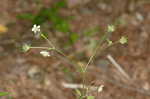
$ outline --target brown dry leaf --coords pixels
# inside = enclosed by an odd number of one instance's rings
[[[4,33],[8,31],[8,28],[5,26],[1,24],[0,25],[0,34]]]

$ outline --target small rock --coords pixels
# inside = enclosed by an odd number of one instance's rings
[[[136,15],[137,20],[141,22],[145,19],[144,18],[142,14],[137,12]]]
[[[50,86],[51,84],[51,83],[50,79],[47,78],[49,77],[45,78],[44,83],[46,86]]]
[[[143,86],[143,87],[145,90],[149,90],[150,88],[149,83],[147,81]]]
[[[107,8],[107,4],[103,3],[99,3],[98,2],[97,7],[103,10],[106,10]]]
[[[44,76],[42,70],[36,66],[31,67],[28,71],[28,75],[31,79],[41,81],[43,81],[44,77],[42,76]]]
[[[21,64],[25,63],[26,62],[25,58],[19,57],[16,58],[16,63]]]

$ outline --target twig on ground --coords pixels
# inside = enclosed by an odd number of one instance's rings
[[[150,96],[150,92],[141,88],[137,88],[126,85],[119,82],[111,79],[109,78],[100,78],[103,79],[103,80],[108,82],[113,84],[114,84],[114,85],[119,87],[122,88],[132,91],[142,94]]]
[[[90,90],[96,91],[96,90],[100,92],[103,90],[104,85],[96,86],[89,86],[81,84],[75,84],[62,82],[62,86],[66,88],[75,89],[87,89],[88,88]]]
[[[114,58],[109,54],[108,56],[107,54],[107,59],[118,69],[121,74],[129,80],[131,80],[131,78],[120,65],[116,62]]]

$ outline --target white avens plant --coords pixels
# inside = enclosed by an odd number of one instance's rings
[[[27,44],[24,44],[22,48],[24,51],[25,52],[26,52],[31,49],[41,49],[40,54],[44,57],[50,57],[51,55],[50,56],[50,51],[54,51],[58,53],[67,59],[69,63],[70,62],[73,66],[76,66],[81,67],[82,71],[81,70],[82,76],[81,74],[82,78],[83,82],[82,80],[83,85],[81,86],[79,86],[83,88],[82,92],[77,91],[79,92],[77,93],[80,93],[80,99],[84,99],[85,98],[89,99],[93,99],[96,97],[92,96],[88,96],[88,90],[84,90],[86,89],[86,75],[85,77],[87,70],[87,69],[89,66],[91,62],[92,62],[98,51],[102,51],[109,47],[113,46],[115,44],[119,44],[117,43],[124,44],[128,42],[127,37],[122,36],[119,40],[115,41],[115,42],[110,40],[110,37],[111,33],[115,31],[115,26],[113,25],[108,25],[107,30],[107,31],[102,37],[96,47],[93,53],[90,57],[86,65],[84,66],[82,66],[76,62],[65,55],[62,51],[57,49],[49,39],[41,32],[40,25],[36,25],[35,23],[32,28],[32,32],[34,33],[35,37],[40,37],[45,39],[49,45],[48,47],[33,47]],[[104,85],[100,85],[102,86],[96,87],[98,93],[99,92],[103,91],[103,89]],[[106,45],[106,47],[105,47],[101,45]],[[105,44],[107,41],[107,45]]]

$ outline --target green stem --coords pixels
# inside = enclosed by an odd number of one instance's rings
[[[86,77],[87,69],[90,64],[96,55],[98,50],[100,49],[100,53],[101,52],[109,47],[110,47],[115,44],[119,42],[111,43],[113,44],[109,45],[103,49],[102,50],[102,46],[101,46],[105,40],[106,40],[110,37],[111,33],[110,34],[109,32],[105,34],[100,40],[98,44],[95,49],[95,51],[94,51],[92,56],[90,56],[90,57],[87,64],[86,64],[84,69],[83,67],[82,75],[83,79],[82,77],[83,82],[82,80],[83,84],[83,88],[82,97],[86,96],[87,91],[85,88],[86,82]],[[48,40],[46,36],[43,34],[41,34],[41,38],[42,37],[47,41],[50,46],[51,47],[53,48],[45,47],[30,47],[33,48],[39,48],[51,50],[54,50],[63,56],[69,61],[76,67],[76,65],[79,66],[81,65],[79,65],[75,62],[69,58],[61,51],[55,48],[55,47],[50,40]],[[84,90],[85,89],[85,92]]]
[[[101,46],[105,40],[107,40],[111,34],[112,33],[107,32],[100,40],[98,44],[95,49],[94,53],[93,54],[89,59],[88,63],[86,65],[82,75],[83,75],[83,90],[85,88],[86,80],[86,75],[87,71],[86,73],[88,67],[96,55],[98,50],[101,49]],[[86,91],[83,92],[84,96],[86,96]],[[100,50],[100,52],[101,52],[101,51]]]
[[[75,66],[75,67],[79,65],[75,63],[77,62],[75,62],[69,58],[66,56],[68,55],[66,55],[61,51],[57,49],[56,48],[52,43],[45,35],[41,33],[41,37],[43,37],[47,42],[50,46],[51,47],[53,47],[49,50],[54,50],[60,54],[64,57],[66,58],[64,59],[69,60],[66,62],[70,63],[71,63],[71,65]],[[69,61],[70,61],[71,62],[69,62]]]
[[[55,48],[55,47],[52,43],[45,35],[41,33],[41,37],[43,37],[48,43],[51,47]]]

